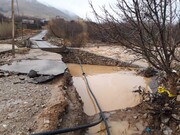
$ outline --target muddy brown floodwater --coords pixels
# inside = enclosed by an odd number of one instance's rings
[[[132,92],[133,90],[137,90],[139,86],[141,86],[148,90],[150,89],[148,84],[149,80],[148,79],[141,76],[137,76],[135,71],[132,69],[127,69],[118,67],[106,66],[87,65],[83,65],[84,72],[86,73],[90,86],[98,101],[103,111],[110,112],[110,114],[116,113],[115,109],[116,110],[123,109],[130,107],[133,107],[137,105],[142,101],[141,96],[137,93]],[[87,88],[86,84],[82,75],[81,67],[77,64],[67,64],[68,67],[72,76],[73,76],[74,85],[76,88],[81,98],[84,103],[84,111],[87,115],[92,116],[98,113],[99,112],[96,106],[94,101],[90,95]],[[129,134],[127,135],[136,134],[141,134],[144,129],[145,125],[142,121],[136,123],[136,129],[139,129],[135,131],[135,127],[131,126],[130,125],[128,121],[110,120],[108,120],[108,121],[112,135],[120,135]],[[106,135],[106,133],[104,129],[104,125],[102,123],[100,124],[87,130],[86,135]]]
[[[91,88],[97,99],[98,100],[103,111],[111,111],[120,109],[124,109],[128,107],[133,107],[140,103],[141,99],[141,98],[138,93],[134,93],[131,91],[136,90],[137,90],[139,86],[141,86],[147,89],[149,88],[147,82],[147,80],[143,77],[135,75],[135,71],[131,71],[127,70],[117,67],[105,66],[83,65],[83,68],[86,74]],[[73,76],[74,85],[76,88],[84,103],[84,112],[88,115],[90,116],[98,113],[98,110],[86,86],[84,79],[81,74],[82,74],[81,70],[79,65],[72,64],[68,64],[68,68],[69,68],[71,73]]]

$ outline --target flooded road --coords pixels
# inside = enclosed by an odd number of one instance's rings
[[[128,107],[132,107],[137,105],[140,103],[141,99],[138,93],[134,93],[131,91],[136,90],[140,86],[141,86],[147,89],[149,88],[146,79],[140,76],[136,76],[135,71],[132,71],[127,70],[118,67],[104,66],[83,65],[84,72],[86,73],[90,86],[96,97],[103,111],[111,111],[120,109],[124,109]],[[81,70],[79,65],[73,64],[67,64],[73,77],[74,85],[76,88],[84,103],[84,112],[88,115],[90,116],[95,114],[99,112],[95,104],[88,91],[85,83],[81,74],[82,74]]]

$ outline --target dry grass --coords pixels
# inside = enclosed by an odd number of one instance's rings
[[[11,37],[12,26],[11,23],[0,23],[0,39],[6,39]]]

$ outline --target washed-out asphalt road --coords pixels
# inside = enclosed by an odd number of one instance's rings
[[[42,32],[38,34],[31,38],[30,37],[30,41],[34,44],[30,47],[35,48],[60,48],[58,46],[52,45],[52,44],[48,42],[43,40],[43,36],[44,38],[45,36],[46,35],[48,31],[46,30],[42,30]]]

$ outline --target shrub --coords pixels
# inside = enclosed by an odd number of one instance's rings
[[[55,36],[61,38],[63,38],[66,42],[64,43],[69,43],[70,41],[71,46],[79,47],[85,44],[87,39],[86,29],[85,28],[84,23],[79,21],[80,22],[74,21],[65,21],[64,19],[58,18],[56,19],[54,19],[49,22],[48,26],[49,32],[49,36]]]

